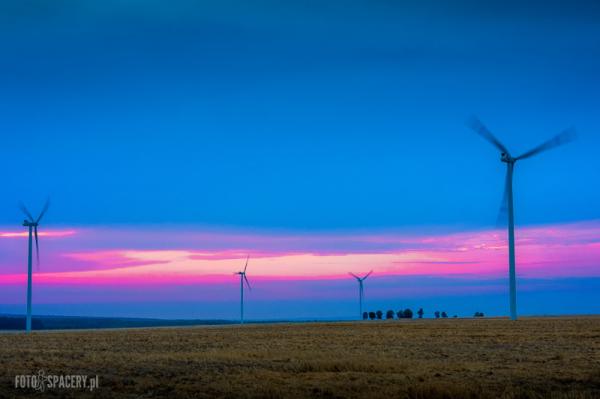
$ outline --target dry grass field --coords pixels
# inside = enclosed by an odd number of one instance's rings
[[[517,322],[499,319],[461,320],[415,320],[344,323],[255,325],[62,332],[39,332],[28,335],[10,333],[0,334],[0,397],[5,397],[194,398],[216,397],[281,398],[321,397],[330,398],[554,398],[600,398],[600,318],[596,317],[523,319]],[[44,393],[14,388],[14,374],[34,374],[41,369],[48,374],[76,374],[99,375],[100,388],[93,392],[53,389]]]

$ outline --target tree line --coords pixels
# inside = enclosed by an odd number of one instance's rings
[[[402,309],[397,311],[389,310],[385,313],[385,319],[412,319],[414,314],[412,310],[407,308],[403,310]],[[362,316],[363,320],[383,320],[384,313],[380,310],[375,311],[365,311]],[[436,319],[441,318],[448,318],[448,315],[446,311],[435,311],[434,316]],[[419,319],[423,318],[424,312],[423,308],[421,308],[417,311],[417,315]],[[475,312],[474,317],[484,317],[484,312]],[[453,318],[457,318],[458,316],[454,314]]]

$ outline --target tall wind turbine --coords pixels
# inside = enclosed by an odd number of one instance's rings
[[[243,271],[237,272],[233,274],[241,275],[240,276],[240,302],[241,300],[240,307],[240,324],[244,324],[244,280],[249,290],[251,290],[251,288],[248,280],[246,276],[246,271],[248,264],[249,259],[249,255],[248,255],[245,266]]]
[[[507,169],[505,183],[505,190],[500,210],[499,221],[503,217],[504,213],[508,212],[509,275],[510,293],[510,316],[512,320],[517,320],[516,295],[515,247],[514,238],[514,219],[513,196],[513,186],[512,186],[514,166],[517,161],[531,157],[542,152],[567,143],[571,141],[575,138],[575,130],[572,128],[567,129],[550,139],[517,157],[512,157],[508,150],[476,117],[472,117],[467,124],[478,134],[495,146],[501,153],[501,161],[507,164]]]
[[[363,312],[362,308],[363,302],[364,292],[364,288],[363,284],[364,280],[366,280],[373,271],[372,270],[363,277],[362,278],[350,272],[349,274],[355,278],[358,281],[359,285],[359,312],[360,318],[362,318]]]
[[[26,331],[31,332],[32,290],[32,254],[33,250],[32,246],[33,236],[35,236],[36,258],[36,264],[39,269],[39,252],[38,229],[39,223],[49,207],[49,201],[47,200],[37,219],[34,219],[32,215],[22,203],[19,204],[20,208],[25,214],[27,218],[23,222],[23,226],[28,227],[29,231],[28,242],[28,274],[27,297]]]

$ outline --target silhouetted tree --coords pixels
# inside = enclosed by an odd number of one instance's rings
[[[367,320],[369,317],[368,312],[363,312],[363,315],[362,316],[363,320]]]
[[[446,312],[444,311],[441,313],[441,317],[444,318],[448,318],[448,316]]]
[[[475,312],[474,317],[484,317],[484,314],[481,312]]]
[[[392,310],[388,310],[386,313],[386,319],[394,319],[395,312]]]
[[[434,312],[435,318],[439,318],[440,316],[440,312],[438,311],[436,311]]]
[[[457,318],[459,316],[455,315],[454,314],[453,318]]]
[[[421,307],[417,313],[419,318],[423,318],[424,312],[422,308]]]
[[[397,318],[400,319],[404,317],[404,314],[403,310],[399,310],[396,314],[397,314]]]
[[[413,311],[410,309],[405,309],[403,312],[403,317],[406,318],[412,319],[413,317]]]
[[[383,312],[380,310],[379,309],[376,313],[377,319],[381,320],[383,315]]]
[[[377,317],[376,316],[375,312],[371,312],[373,311],[369,312],[369,317],[372,321],[373,320]]]

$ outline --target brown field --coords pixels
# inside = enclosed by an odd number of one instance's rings
[[[307,324],[289,324],[62,332],[41,332],[30,334],[0,334],[0,397],[19,397],[184,398],[224,397],[293,398],[297,397],[356,398],[600,398],[600,317],[522,319],[517,322],[499,319],[461,320],[426,320]],[[14,388],[14,375],[19,374],[34,374],[41,369],[48,374],[74,374],[99,375],[100,388],[92,393],[79,390],[53,389],[42,394],[34,391]]]

